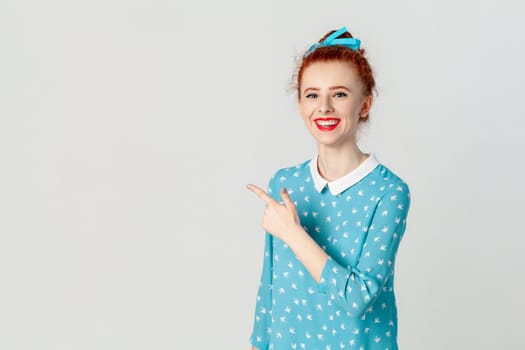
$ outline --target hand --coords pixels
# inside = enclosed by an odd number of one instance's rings
[[[253,184],[250,184],[246,187],[253,192],[266,203],[263,220],[263,229],[271,234],[287,243],[291,233],[295,228],[300,227],[300,223],[296,207],[285,188],[282,188],[280,194],[284,204],[279,203],[267,194],[264,190]]]

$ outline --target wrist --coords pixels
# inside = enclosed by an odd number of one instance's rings
[[[296,223],[290,227],[286,232],[285,236],[282,238],[285,243],[289,245],[294,239],[299,237],[304,234],[305,234],[305,232],[303,228],[300,224]]]

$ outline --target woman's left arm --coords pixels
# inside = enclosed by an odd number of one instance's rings
[[[395,259],[401,240],[405,231],[408,212],[410,205],[410,193],[407,185],[403,183],[384,194],[379,201],[368,229],[366,238],[362,246],[361,253],[356,265],[347,268],[339,264],[332,258],[328,259],[322,271],[318,291],[329,296],[336,303],[343,307],[354,317],[360,317],[370,306],[375,300],[393,274]]]

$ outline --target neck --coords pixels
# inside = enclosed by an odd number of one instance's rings
[[[354,170],[363,162],[367,159],[369,155],[362,152],[355,143],[342,148],[340,147],[330,147],[323,145],[318,145],[318,151],[319,153],[317,166],[322,177],[329,181],[333,181],[349,173]]]

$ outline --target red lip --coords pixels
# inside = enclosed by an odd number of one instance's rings
[[[315,124],[320,131],[331,131],[335,129],[339,125],[340,121],[340,119],[336,118],[318,118],[314,119]],[[326,125],[321,125],[319,122],[320,122]],[[330,124],[325,124],[328,123]]]

